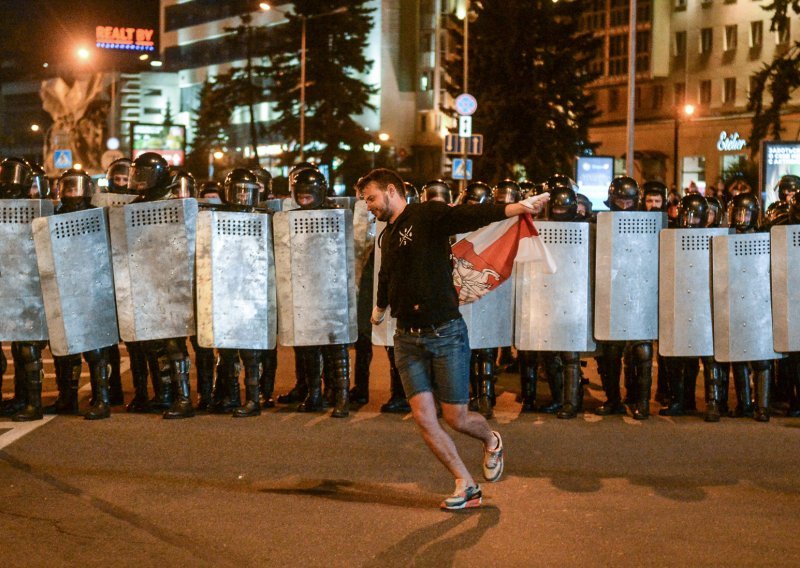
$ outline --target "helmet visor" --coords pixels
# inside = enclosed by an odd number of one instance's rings
[[[732,208],[731,217],[731,224],[735,226],[749,226],[753,219],[753,215],[751,210],[742,207]]]
[[[226,199],[227,203],[242,205],[250,207],[254,207],[257,203],[259,194],[261,189],[261,185],[256,183],[239,182],[226,185],[225,189]]]
[[[59,183],[59,193],[62,199],[65,198],[84,198],[92,196],[92,186],[91,181],[88,177],[82,176],[68,176],[68,177],[61,179]]]
[[[23,164],[11,161],[13,162],[3,164],[0,168],[0,184],[28,185],[29,172]]]
[[[172,198],[181,199],[194,197],[195,191],[195,187],[193,181],[189,178],[184,176],[180,176],[171,187]]]
[[[35,175],[33,178],[29,194],[31,198],[38,199],[43,199],[49,197],[50,191],[49,181],[45,175]]]
[[[679,226],[686,228],[701,227],[705,226],[706,221],[705,216],[694,210],[689,209],[680,211],[679,216]]]
[[[143,166],[139,166],[133,165],[129,171],[128,189],[138,192],[146,190],[156,186],[159,176],[159,168],[147,165]]]

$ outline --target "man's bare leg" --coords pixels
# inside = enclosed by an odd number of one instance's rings
[[[450,427],[459,432],[467,435],[476,439],[482,440],[485,448],[492,449],[497,447],[498,442],[484,416],[476,412],[469,411],[466,404],[458,405],[442,403],[442,408],[443,418]]]

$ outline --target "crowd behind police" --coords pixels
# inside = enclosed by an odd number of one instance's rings
[[[198,410],[249,418],[278,403],[296,406],[299,412],[318,412],[333,407],[332,417],[347,417],[351,403],[361,405],[368,403],[372,350],[369,314],[372,303],[373,256],[368,248],[359,293],[359,334],[355,345],[355,382],[350,389],[350,364],[347,344],[295,347],[295,387],[273,399],[278,350],[213,349],[200,347],[195,336],[189,337],[195,357],[197,399],[192,404],[189,382],[190,354],[185,337],[127,343],[134,393],[126,408],[129,413],[163,413],[164,418],[189,418]],[[471,408],[491,418],[496,400],[495,385],[501,370],[518,372],[521,411],[555,414],[559,419],[573,419],[584,409],[582,358],[594,355],[606,400],[593,411],[600,415],[631,414],[637,421],[649,418],[655,346],[653,341],[599,342],[597,353],[518,351],[515,359],[509,347],[473,350],[470,363]],[[677,416],[696,412],[695,383],[702,363],[705,391],[704,420],[714,422],[727,415],[767,421],[776,408],[784,408],[787,416],[800,417],[800,362],[796,353],[783,360],[722,364],[712,358],[658,358],[656,401],[663,404],[660,415]],[[658,180],[639,184],[624,175],[611,180],[606,204],[611,211],[666,212],[670,228],[731,227],[737,234],[766,230],[775,225],[800,223],[800,176],[784,175],[777,185],[778,200],[761,213],[761,200],[743,179],[704,195],[691,190],[682,197]],[[89,366],[92,395],[84,419],[103,419],[111,416],[111,407],[124,404],[118,344],[84,353],[54,358],[58,396],[51,405],[41,405],[44,341],[13,341],[10,347],[14,364],[14,396],[0,402],[0,414],[16,421],[38,420],[48,413],[79,415],[78,392],[83,357]],[[146,202],[197,197],[204,207],[220,210],[272,214],[275,201],[270,173],[262,168],[232,170],[221,185],[211,180],[198,187],[192,175],[181,168],[171,168],[162,156],[147,152],[132,161],[124,157],[111,164],[106,175],[108,193],[128,196],[127,202]],[[406,202],[442,201],[446,203],[513,203],[548,191],[550,197],[547,208],[537,217],[548,221],[595,223],[591,202],[567,175],[556,175],[541,183],[505,179],[494,187],[482,182],[471,182],[457,198],[448,182],[434,179],[419,190],[407,182],[404,186]],[[57,215],[93,208],[94,180],[83,171],[68,169],[55,182],[54,192],[42,167],[18,158],[6,158],[0,165],[0,199],[55,199]],[[293,167],[288,178],[293,205],[302,209],[337,208],[323,174],[309,162]],[[404,413],[409,410],[391,347],[387,347],[391,395],[380,411]],[[541,378],[549,384],[550,400],[540,401],[536,391]],[[736,407],[729,408],[728,395],[731,370],[736,394]],[[238,379],[244,366],[245,399],[243,404]],[[5,356],[0,349],[0,381],[7,368]]]

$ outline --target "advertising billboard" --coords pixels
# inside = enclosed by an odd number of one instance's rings
[[[161,154],[171,166],[183,166],[185,162],[186,128],[181,125],[166,125],[135,123],[131,124],[131,146],[133,159],[146,152],[155,152]]]
[[[609,186],[614,176],[614,158],[610,156],[577,157],[576,176],[576,181],[582,194],[586,195],[592,202],[593,211],[608,210],[604,202],[607,198]]]
[[[764,207],[779,199],[775,188],[780,177],[786,174],[800,175],[800,142],[772,141],[763,141],[761,148],[760,188],[764,193]]]

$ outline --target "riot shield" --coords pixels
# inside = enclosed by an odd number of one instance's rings
[[[353,196],[335,196],[327,198],[331,201],[341,207],[353,211],[356,203],[359,202],[357,198]]]
[[[476,301],[458,306],[468,329],[470,349],[482,349],[509,346],[513,344],[513,337],[514,289],[513,276],[508,279]]]
[[[274,235],[279,317],[279,340],[283,346],[304,346],[353,343],[357,337],[353,223],[352,211],[344,209],[282,211],[274,216]]]
[[[274,212],[278,212],[282,211],[283,199],[277,198],[272,198],[274,199],[269,199],[259,204],[265,206]]]
[[[299,209],[299,205],[290,197],[280,199],[281,203],[280,208],[275,211],[278,211],[284,212]]]
[[[189,336],[196,333],[195,317],[194,313],[196,220],[199,202],[190,198],[132,204],[108,209],[112,249],[112,258],[120,335],[124,341],[140,341]]]
[[[772,312],[770,288],[770,235],[766,233],[719,236],[712,237],[714,358],[721,362],[736,362],[773,359],[782,357],[774,351],[773,339]]]
[[[365,201],[361,200],[354,205],[353,225],[355,264],[355,279],[358,295],[358,291],[364,269],[373,258],[375,241],[375,217],[369,212]]]
[[[123,206],[132,202],[140,196],[136,194],[98,193],[95,193],[91,199],[91,204],[96,207],[104,207]]]
[[[558,262],[558,270],[554,273],[546,273],[541,262],[515,263],[516,306],[515,311],[515,346],[518,350],[531,351],[567,351],[588,352],[597,349],[592,334],[592,287],[594,240],[594,226],[588,223],[536,221],[536,227],[541,238]]]
[[[596,247],[594,337],[599,341],[653,340],[658,338],[658,259],[659,233],[666,225],[666,214],[649,212],[599,212],[597,219]]]
[[[800,225],[772,226],[771,233],[771,266],[772,288],[772,307],[774,342],[775,351],[787,353],[800,351],[800,283],[797,278],[800,273]]]
[[[266,214],[214,211],[205,210],[198,213],[197,222],[196,268],[197,272],[197,340],[202,347],[236,349],[273,349],[276,344],[277,302],[270,216]]]
[[[0,341],[35,341],[48,339],[48,331],[44,308],[44,302],[33,237],[32,224],[34,218],[53,215],[53,204],[47,200],[0,200]]]
[[[80,353],[117,344],[119,340],[111,258],[111,249],[105,212],[101,207],[88,210],[35,219],[33,223],[33,233],[49,334],[50,348],[54,355],[62,356]]]
[[[672,229],[662,231],[660,235],[659,298],[659,354],[668,357],[705,357],[714,355],[714,342],[712,329],[711,280],[711,237],[729,234],[727,228],[708,228],[703,229]]]
[[[393,337],[396,330],[396,318],[391,317],[388,309],[384,321],[379,325],[372,325],[372,342],[374,345],[394,347]],[[375,226],[375,233],[376,237],[374,251],[374,263],[373,300],[373,306],[376,305],[377,299],[378,281],[381,264],[381,255],[380,244],[382,240],[381,237],[387,226],[386,222],[376,221]]]

